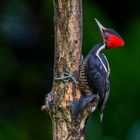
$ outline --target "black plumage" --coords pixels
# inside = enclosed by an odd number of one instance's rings
[[[105,108],[106,102],[107,102],[110,90],[109,77],[110,70],[108,62],[104,54],[103,55],[103,51],[106,47],[104,43],[101,43],[92,48],[92,49],[87,56],[83,61],[80,68],[79,85],[81,91],[83,95],[88,95],[95,94],[99,95],[100,99],[98,106],[100,114],[101,120],[102,120],[104,108]]]

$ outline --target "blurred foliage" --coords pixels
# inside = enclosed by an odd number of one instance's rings
[[[44,95],[50,91],[52,82],[54,41],[53,22],[53,1],[51,0],[32,1],[22,0],[7,0],[0,2],[0,80],[0,140],[38,140],[50,139],[52,138],[51,127],[51,121],[48,115],[40,111],[41,106],[44,102]],[[140,67],[140,49],[139,45],[140,29],[140,21],[139,8],[136,0],[131,5],[131,2],[127,3],[120,1],[116,1],[118,2],[107,0],[108,1],[100,0],[101,1],[83,0],[83,33],[83,54],[86,55],[93,46],[101,41],[99,30],[94,20],[96,18],[107,27],[111,27],[119,32],[125,40],[125,46],[122,48],[113,49],[104,51],[110,63],[111,71],[110,79],[111,81],[111,91],[109,100],[105,112],[103,123],[100,125],[98,110],[93,114],[88,121],[88,126],[86,129],[86,140],[140,140],[140,112],[139,105],[140,93],[139,91],[140,75],[139,71]]]

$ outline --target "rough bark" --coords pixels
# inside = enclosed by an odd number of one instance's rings
[[[54,77],[52,89],[50,93],[46,97],[45,106],[44,104],[43,109],[49,111],[52,121],[53,140],[84,140],[84,130],[86,125],[86,121],[91,112],[93,112],[97,104],[93,96],[88,97],[82,96],[78,88],[78,84],[74,83],[73,78],[65,79],[65,81],[56,79],[54,78],[60,78],[66,76],[65,73],[69,71],[78,82],[79,68],[81,55],[82,41],[82,0],[54,0],[54,16],[55,38],[55,46],[54,69]]]

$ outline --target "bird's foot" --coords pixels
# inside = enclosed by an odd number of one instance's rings
[[[55,80],[61,80],[67,83],[71,80],[71,82],[72,80],[77,87],[77,85],[78,83],[72,74],[66,69],[64,72],[64,76],[62,77],[55,77]]]

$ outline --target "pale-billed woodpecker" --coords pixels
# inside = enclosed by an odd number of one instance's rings
[[[98,107],[100,115],[100,121],[102,121],[103,117],[103,113],[109,96],[110,90],[110,84],[109,79],[110,69],[108,61],[106,57],[103,52],[103,50],[112,48],[116,48],[119,46],[123,46],[124,44],[124,42],[120,35],[115,31],[112,29],[103,27],[100,22],[96,19],[95,20],[96,22],[99,27],[103,41],[103,43],[100,43],[98,44],[94,47],[91,50],[85,58],[82,63],[80,68],[79,85],[81,91],[83,95],[89,95],[93,94],[94,95],[98,95],[100,98],[98,105]]]
[[[72,113],[74,117],[76,117],[82,108],[85,106],[94,99],[95,99],[99,110],[100,116],[100,121],[102,121],[103,117],[103,113],[109,96],[110,90],[110,83],[109,79],[110,71],[110,67],[107,59],[103,52],[103,50],[112,48],[116,48],[119,46],[123,46],[124,44],[124,42],[122,38],[117,32],[110,28],[105,28],[96,18],[95,20],[96,22],[99,27],[103,41],[103,42],[98,44],[94,47],[91,50],[82,62],[81,61],[80,67],[79,78],[79,82],[77,82],[71,73],[66,69],[64,72],[64,76],[62,77],[55,77],[55,80],[64,80],[62,81],[67,82],[71,79],[79,88],[81,92],[82,97],[78,100],[80,101],[74,101],[73,105],[72,106]],[[95,105],[92,109],[92,113],[95,109]]]

